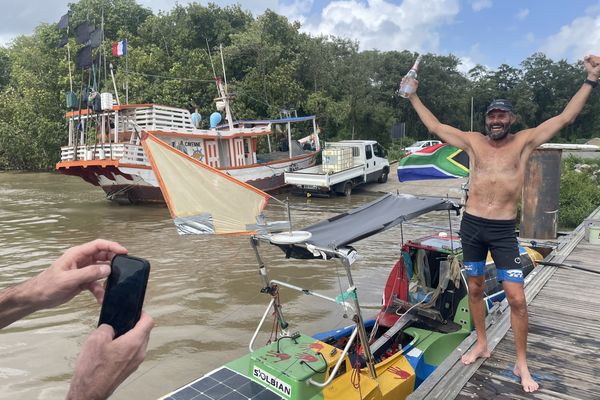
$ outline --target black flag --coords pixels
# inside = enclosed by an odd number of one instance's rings
[[[97,29],[92,32],[91,31],[90,37],[89,44],[92,48],[96,48],[99,47],[102,41],[102,31],[101,29]]]
[[[61,29],[66,29],[68,26],[69,22],[70,12],[67,12],[66,14],[62,16],[58,24],[58,28]]]
[[[85,21],[78,25],[75,29],[75,37],[78,44],[83,44],[87,42],[90,38],[90,33],[94,31],[95,27],[91,24],[89,22]]]
[[[86,46],[82,48],[77,52],[76,66],[79,69],[87,68],[91,66],[93,62],[92,57],[92,49],[90,46]]]

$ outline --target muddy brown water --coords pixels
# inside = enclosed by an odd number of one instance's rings
[[[127,247],[130,253],[150,260],[152,267],[144,308],[156,321],[149,344],[146,359],[137,372],[122,384],[111,399],[152,399],[163,395],[246,352],[250,338],[270,299],[260,292],[261,283],[255,258],[246,236],[178,236],[164,206],[120,206],[104,200],[102,191],[76,178],[50,173],[0,173],[0,288],[17,284],[43,270],[67,248],[99,237],[117,241]],[[0,399],[64,399],[76,357],[83,342],[97,324],[99,308],[89,293],[82,293],[68,303],[53,309],[40,311],[0,331]],[[354,245],[361,256],[352,269],[366,318],[375,314],[387,273],[399,255],[400,228],[395,228]],[[334,262],[286,260],[280,250],[263,245],[260,249],[272,279],[282,280],[334,297],[347,287],[342,266]],[[298,330],[309,334],[350,324],[338,307],[318,299],[282,289],[283,310],[293,331]],[[284,192],[276,196],[281,199],[290,198],[293,210],[292,218],[295,227],[305,226],[375,199],[378,194],[365,190],[357,190],[349,197],[307,198]],[[421,217],[412,224],[405,224],[403,231],[405,239],[418,237],[448,226],[448,213],[438,212]],[[285,220],[285,212],[280,206],[268,205],[266,213],[269,220]],[[269,332],[266,328],[256,343],[264,344]],[[455,230],[459,220],[452,216]]]

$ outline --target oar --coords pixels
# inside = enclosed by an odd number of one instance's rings
[[[545,261],[536,261],[536,264],[559,267],[576,269],[591,273],[598,274],[600,274],[600,271],[596,270],[589,269],[581,266],[571,264],[561,263],[557,263]]]

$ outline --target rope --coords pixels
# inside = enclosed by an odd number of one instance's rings
[[[357,350],[356,354],[356,358],[355,362],[353,366],[353,370],[351,376],[351,382],[354,388],[360,390],[360,372],[361,366],[360,357]],[[362,399],[362,394],[361,397]]]
[[[423,301],[428,299],[428,303],[421,308],[430,308],[434,306],[439,296],[446,290],[448,282],[452,282],[457,289],[460,283],[461,269],[461,265],[460,261],[457,256],[450,255],[448,258],[450,259],[450,263],[449,268],[446,275],[444,276],[441,275],[441,264],[445,261],[440,262],[440,272],[438,280],[438,284],[434,291],[427,294],[426,295]]]
[[[169,76],[160,75],[148,74],[137,72],[128,71],[131,74],[143,76],[155,78],[167,79],[174,80],[190,81],[197,82],[210,83],[214,83],[214,79],[208,80],[197,79],[191,78],[185,78]]]
[[[342,287],[342,283],[340,277],[340,275],[338,267],[338,262],[334,263],[336,271],[336,276],[338,283],[338,288],[340,293],[339,297],[341,298],[343,297],[345,292]],[[344,307],[344,313],[347,314],[347,310],[348,311],[346,307],[345,302],[341,302],[343,303],[339,303]]]
[[[276,289],[274,296],[276,301],[273,304],[273,324],[270,336],[267,342],[268,345],[274,341],[278,340],[279,326],[277,316],[277,311],[276,307],[278,307],[280,299],[279,298],[279,289],[277,286]]]

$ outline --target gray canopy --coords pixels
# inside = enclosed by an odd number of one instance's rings
[[[389,193],[375,200],[362,206],[307,227],[301,230],[311,233],[310,238],[303,242],[294,244],[276,244],[285,251],[287,257],[307,259],[320,257],[306,247],[313,247],[326,250],[327,256],[332,256],[336,250],[385,230],[405,221],[413,219],[421,215],[432,211],[447,210],[454,210],[458,213],[460,206],[448,199],[418,197],[407,195]]]

